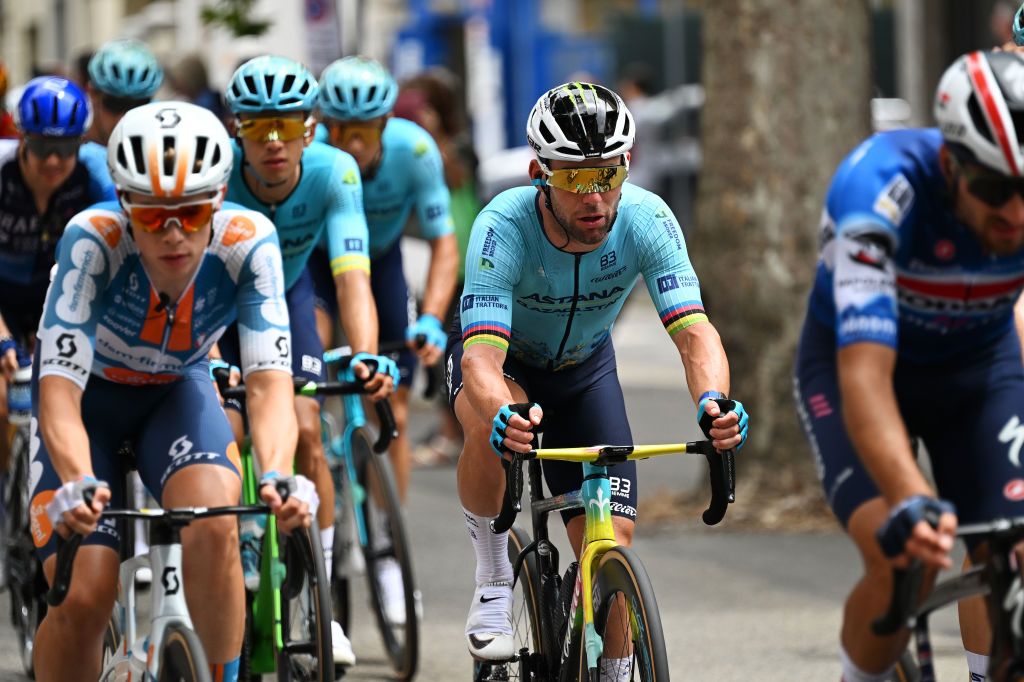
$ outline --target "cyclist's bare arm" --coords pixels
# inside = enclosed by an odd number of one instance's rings
[[[16,352],[13,348],[4,353],[0,360],[0,376],[8,381],[12,379],[14,374],[18,368]],[[7,338],[11,337],[11,331],[0,314],[0,338]]]
[[[1017,334],[1022,346],[1022,353],[1024,353],[1024,292],[1018,299],[1014,307],[1014,321]]]
[[[375,301],[372,291],[368,273],[360,269],[351,269],[334,276],[341,325],[350,346],[357,352],[377,353],[378,345],[379,327]],[[366,385],[369,398],[374,401],[382,399],[394,390],[391,379],[383,373],[377,373]],[[364,374],[357,370],[356,377],[365,378]]]
[[[453,296],[455,292],[459,258],[456,236],[452,233],[438,237],[430,241],[431,257],[421,313],[433,315],[443,321]]]
[[[507,354],[503,350],[484,343],[475,343],[466,348],[462,358],[463,390],[473,409],[484,423],[490,425],[495,416],[502,407],[515,401],[506,384],[502,368]],[[513,415],[509,420],[506,430],[507,438],[521,443],[522,447],[514,448],[524,452],[528,450],[533,437],[527,429],[531,423],[518,415]],[[531,412],[531,416],[536,416],[534,423],[539,423],[541,413],[535,407]]]
[[[250,432],[253,448],[258,457],[263,471],[276,471],[285,476],[293,471],[293,458],[297,443],[298,430],[294,405],[294,384],[290,373],[277,370],[252,371],[246,378],[246,403],[250,419]]]
[[[719,335],[713,325],[708,322],[700,322],[689,326],[675,333],[672,338],[676,346],[685,369],[687,385],[695,405],[701,395],[707,391],[713,390],[728,394],[730,390],[730,376],[728,362]]]

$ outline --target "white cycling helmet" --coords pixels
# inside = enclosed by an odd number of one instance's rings
[[[561,85],[548,91],[539,98],[530,113],[526,130],[528,141],[542,160],[582,161],[589,159],[609,159],[632,149],[635,137],[635,126],[633,118],[621,97],[611,90],[602,86],[588,83],[573,82]]]
[[[981,52],[977,51],[962,56],[953,63],[942,76],[935,95],[934,113],[946,143],[959,158],[978,163],[1009,176],[1024,176],[1024,55],[1010,51]]]
[[[113,130],[108,145],[108,163],[113,181],[118,190],[164,197],[179,197],[219,191],[226,183],[232,167],[233,155],[228,134],[220,120],[210,111],[194,104],[172,101],[162,101],[139,106],[127,112]]]

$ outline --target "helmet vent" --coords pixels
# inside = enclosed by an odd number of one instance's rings
[[[309,90],[310,86],[310,82],[304,79],[299,90],[300,94],[305,95]]]
[[[146,171],[146,166],[142,146],[142,136],[131,136],[130,140],[134,162],[136,166],[136,172],[143,175]]]
[[[263,78],[266,93],[271,94],[273,91],[274,76],[271,74],[265,74]]]
[[[111,64],[111,70],[113,74],[116,79],[121,79],[121,72],[120,67],[116,64]]]
[[[284,78],[283,83],[281,88],[282,92],[286,92],[290,91],[293,86],[295,80],[295,76],[293,74],[289,74]]]
[[[257,88],[255,83],[255,79],[250,75],[246,75],[243,79],[248,93],[255,93]]]
[[[982,112],[976,95],[972,92],[968,100],[967,107],[975,128],[989,143],[996,144],[988,124]]]
[[[550,143],[554,142],[554,137],[551,133],[544,121],[541,121],[539,125],[539,132],[543,137],[545,142]]]
[[[367,96],[367,101],[374,101],[377,91],[377,87],[378,86],[374,85],[369,88]]]
[[[41,124],[42,120],[42,116],[40,111],[39,106],[37,101],[33,99],[31,102],[33,112],[33,116],[35,124],[37,125]]]
[[[165,136],[163,139],[164,152],[163,157],[163,174],[169,176],[173,176],[176,156],[175,139],[173,136]]]
[[[220,161],[221,155],[220,145],[215,145],[213,151],[213,155],[211,161],[211,166],[216,167]]]
[[[51,107],[51,124],[55,126],[59,123],[58,112],[59,102],[55,95],[53,98],[53,103]]]
[[[80,106],[79,102],[75,102],[72,108],[71,112],[69,116],[69,123],[72,127],[78,119],[78,113]]]
[[[196,139],[196,143],[195,160],[192,169],[192,173],[198,174],[202,171],[206,148],[208,144],[209,138],[205,136],[198,136]]]
[[[358,94],[358,88],[354,86],[351,89],[351,100],[353,103],[358,102],[359,99]]]
[[[118,145],[117,150],[117,161],[119,165],[130,172],[128,165],[127,158],[124,149],[123,145]]]

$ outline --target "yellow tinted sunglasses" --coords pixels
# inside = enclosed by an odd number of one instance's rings
[[[350,144],[355,138],[359,138],[364,144],[377,144],[382,137],[383,125],[371,125],[359,122],[351,123],[332,123],[329,127],[329,139],[332,145],[338,147],[344,147]]]
[[[292,117],[260,117],[237,121],[237,128],[239,136],[252,141],[261,142],[279,141],[286,142],[305,137],[309,135],[313,119],[309,118],[304,120]]]
[[[541,167],[547,177],[545,181],[535,181],[534,184],[546,184],[562,190],[578,194],[601,193],[610,191],[621,186],[628,176],[628,168],[624,165],[587,168],[571,168],[551,170]]]

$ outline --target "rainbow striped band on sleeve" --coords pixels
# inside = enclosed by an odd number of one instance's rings
[[[686,301],[670,307],[660,312],[660,318],[667,331],[671,335],[679,331],[699,322],[707,322],[708,318],[700,301]]]
[[[330,263],[332,274],[335,276],[353,270],[361,270],[369,274],[370,270],[370,258],[364,254],[358,253],[349,253],[332,259]]]
[[[481,343],[493,346],[507,353],[509,345],[510,327],[499,322],[487,321],[481,321],[466,325],[463,330],[463,344],[465,349],[474,344]]]

